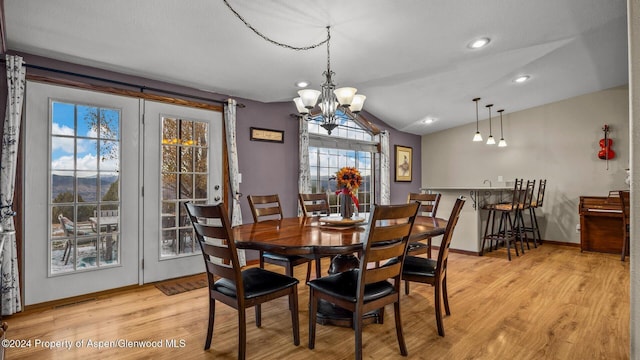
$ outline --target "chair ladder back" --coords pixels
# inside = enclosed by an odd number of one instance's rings
[[[543,203],[547,180],[545,179],[540,179],[539,181],[537,197],[535,203],[535,207],[542,207]]]
[[[366,242],[364,248],[360,265],[359,284],[368,284],[393,278],[398,280],[394,284],[399,287],[401,272],[401,265],[404,258],[412,229],[419,207],[418,203],[411,203],[401,205],[373,206],[371,217],[364,236]],[[386,260],[396,259],[400,261],[395,265],[386,265]],[[359,291],[364,291],[363,286]]]
[[[210,281],[216,276],[228,279],[238,284],[237,289],[239,298],[244,296],[241,273],[237,252],[230,225],[230,221],[223,204],[213,205],[197,205],[190,203],[185,203],[186,209],[202,252],[205,265]]]
[[[234,268],[227,265],[223,265],[218,263],[213,262],[210,258],[205,260],[206,269],[210,279],[213,280],[215,277],[228,279],[235,283],[242,280],[238,277]]]
[[[249,195],[248,198],[254,222],[257,222],[271,219],[275,219],[279,220],[283,218],[283,214],[279,197],[276,193],[275,195],[264,195],[266,196]]]
[[[534,190],[535,186],[535,180],[527,180],[525,190],[523,191],[523,195],[524,197],[521,202],[522,206],[520,207],[527,210],[531,205],[531,203],[533,199]]]
[[[438,255],[436,270],[440,275],[445,275],[447,267],[449,250],[453,235],[453,232],[456,226],[460,216],[461,211],[465,203],[466,199],[465,197],[461,196],[455,202],[448,221],[445,230]]]
[[[523,193],[522,189],[523,185],[523,179],[518,179],[516,178],[514,183],[514,187],[511,205],[513,209],[516,209],[519,204],[521,199],[522,199]]]
[[[408,223],[404,223],[402,224],[396,224],[382,227],[378,227],[376,232],[374,233],[369,241],[372,241],[374,244],[380,242],[384,242],[388,241],[392,239],[400,239],[404,235],[397,236],[400,234],[404,234],[411,229],[412,224]]]
[[[421,204],[418,215],[421,216],[428,216],[435,217],[441,196],[441,194],[439,193],[423,194],[425,193],[409,193],[408,198],[408,202],[413,202],[417,201]]]
[[[401,263],[396,262],[389,265],[385,264],[375,267],[368,268],[366,272],[362,274],[362,280],[365,284],[369,284],[378,282],[386,280],[390,278],[394,278],[397,276],[393,274],[401,274]]]
[[[311,193],[307,194],[303,193],[299,193],[299,197],[300,205],[303,211],[303,215],[306,217],[312,216],[316,212],[321,213],[330,214],[330,209],[328,201],[327,193]]]

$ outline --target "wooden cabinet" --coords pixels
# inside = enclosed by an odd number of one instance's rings
[[[581,251],[590,251],[620,254],[624,238],[622,212],[621,205],[619,197],[611,195],[606,197],[588,196],[581,196],[579,206]]]

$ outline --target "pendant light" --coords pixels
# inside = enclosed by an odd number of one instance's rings
[[[479,142],[483,141],[482,137],[479,131],[478,124],[478,101],[481,99],[479,98],[474,98],[473,101],[475,102],[476,106],[476,123],[477,131],[474,136],[473,139],[474,142]]]
[[[499,147],[506,147],[507,145],[506,141],[504,140],[503,133],[503,121],[502,114],[504,110],[505,109],[501,109],[496,111],[499,113],[500,113],[500,117],[501,133],[501,138],[498,144]]]
[[[486,144],[489,145],[493,145],[495,144],[495,140],[492,135],[491,115],[491,108],[493,105],[494,104],[489,104],[485,106],[489,109],[489,118],[490,130],[490,134],[487,140]]]

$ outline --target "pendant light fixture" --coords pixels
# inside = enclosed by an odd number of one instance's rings
[[[498,144],[499,147],[506,147],[507,145],[506,141],[504,140],[503,133],[503,121],[502,114],[504,111],[504,109],[497,110],[498,113],[500,113],[500,118],[501,134],[501,138]]]
[[[474,98],[473,101],[475,102],[476,106],[476,124],[477,130],[473,138],[474,143],[475,142],[479,142],[483,141],[482,137],[479,131],[478,122],[479,122],[478,117],[478,101],[481,99],[479,98]]]
[[[491,113],[491,108],[493,105],[494,104],[489,104],[485,106],[489,109],[489,118],[490,130],[490,134],[487,140],[486,144],[489,145],[493,145],[496,143],[495,140],[492,135]]]

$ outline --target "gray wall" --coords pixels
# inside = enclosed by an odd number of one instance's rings
[[[501,148],[471,141],[476,129],[476,123],[427,135],[422,137],[423,186],[466,185],[482,185],[484,179],[490,179],[495,186],[500,175],[507,181],[517,178],[532,179],[547,178],[547,189],[543,208],[539,212],[542,218],[543,239],[562,242],[579,243],[580,239],[575,227],[579,222],[578,208],[579,196],[607,196],[609,191],[629,188],[624,181],[629,163],[629,104],[627,87],[619,87],[584,95],[510,114],[506,108],[503,118],[504,135],[509,147]],[[603,136],[602,126],[607,123],[611,129],[609,136],[614,140],[612,148],[617,156],[609,161],[608,171],[605,160],[598,159],[597,154],[600,149],[598,142]],[[500,139],[500,126],[499,117],[492,119],[494,137]],[[485,141],[488,136],[489,125],[486,119],[480,122],[480,130]],[[475,112],[474,104],[469,101],[469,112]]]

